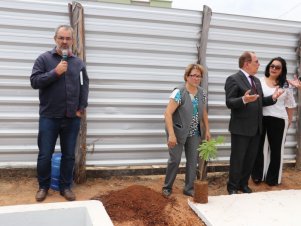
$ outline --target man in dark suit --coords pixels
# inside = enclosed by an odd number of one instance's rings
[[[264,97],[259,79],[254,76],[257,72],[260,65],[257,57],[254,52],[244,52],[239,59],[239,66],[240,70],[226,79],[225,87],[226,97],[226,104],[229,109],[231,109],[231,117],[229,125],[229,130],[231,134],[231,152],[230,161],[229,180],[227,186],[228,194],[237,194],[239,190],[245,193],[251,193],[252,191],[248,186],[248,182],[254,163],[258,149],[261,130],[262,130],[262,107],[274,104],[283,92],[277,88],[274,94],[268,97]]]

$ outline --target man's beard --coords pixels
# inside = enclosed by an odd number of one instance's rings
[[[60,47],[57,49],[61,51],[59,52],[62,52],[67,51],[69,56],[72,52],[72,48],[71,47],[67,48]]]

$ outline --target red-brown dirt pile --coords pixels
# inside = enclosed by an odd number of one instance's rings
[[[139,185],[133,185],[121,190],[112,191],[105,195],[93,197],[92,199],[100,200],[105,207],[110,217],[114,221],[118,221],[119,223],[134,220],[142,221],[144,225],[169,225],[169,220],[168,215],[165,214],[164,210],[167,205],[175,205],[175,199],[168,199],[164,198],[161,194],[147,187]]]

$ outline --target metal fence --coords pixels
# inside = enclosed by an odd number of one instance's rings
[[[171,90],[183,82],[184,67],[197,60],[197,44],[200,33],[202,17],[202,11],[194,11],[96,2],[92,1],[78,1],[83,5],[85,13],[87,67],[90,79],[90,93],[87,114],[88,127],[87,138],[88,147],[87,166],[154,165],[166,164],[168,155],[164,130],[163,114]],[[29,78],[34,61],[39,54],[54,47],[53,37],[56,26],[69,23],[67,1],[4,1],[0,5],[0,100],[0,166],[5,167],[35,166],[38,150],[36,142],[38,123],[38,92],[30,87]],[[289,76],[292,76],[296,67],[296,57],[295,50],[301,28],[301,22],[275,20],[213,13],[209,33],[207,53],[207,62],[209,78],[209,119],[213,136],[224,135],[227,142],[219,148],[217,161],[228,161],[230,152],[230,137],[228,131],[229,112],[225,106],[224,87],[225,78],[238,70],[238,57],[244,50],[251,50],[256,52],[261,64],[259,75],[263,75],[265,65],[273,56],[282,56],[287,60]],[[295,124],[289,129],[285,152],[285,159],[294,159],[296,147]],[[57,144],[56,151],[60,148]]]

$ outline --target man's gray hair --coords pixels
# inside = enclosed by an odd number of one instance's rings
[[[73,28],[69,25],[61,25],[57,27],[55,31],[55,37],[57,37],[57,34],[60,29],[63,28],[66,30],[72,31],[71,32],[72,37],[73,39],[73,35],[74,31]]]

